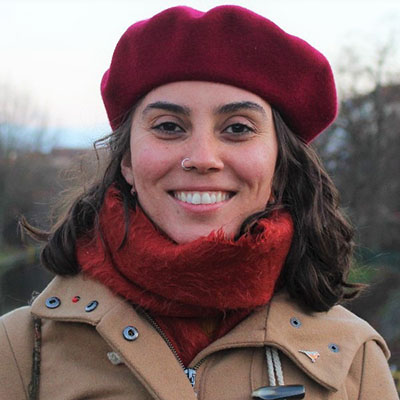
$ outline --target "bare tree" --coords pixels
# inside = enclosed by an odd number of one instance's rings
[[[44,203],[54,185],[56,171],[48,161],[47,155],[43,151],[48,145],[48,137],[44,114],[36,109],[28,96],[14,91],[8,85],[0,85],[0,248],[8,244],[15,244],[17,240],[17,218],[21,214],[33,215],[34,210],[40,212],[40,208],[47,208]]]
[[[339,117],[325,136],[315,142],[325,163],[340,190],[343,202],[348,208],[349,213],[358,230],[360,244],[369,248],[382,250],[399,249],[400,245],[400,186],[399,182],[400,160],[400,68],[397,74],[393,74],[393,64],[390,59],[395,49],[392,42],[377,49],[375,61],[364,62],[354,49],[344,51],[338,77],[343,100],[341,104]]]

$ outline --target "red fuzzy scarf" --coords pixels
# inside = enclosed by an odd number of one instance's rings
[[[114,188],[109,188],[100,215],[100,228],[94,238],[88,237],[81,239],[77,244],[77,258],[84,272],[104,284],[116,293],[149,311],[176,347],[186,365],[205,346],[228,331],[256,307],[266,304],[270,299],[291,243],[293,226],[289,213],[276,213],[272,218],[260,220],[257,235],[244,235],[236,241],[225,238],[223,232],[219,231],[186,244],[176,244],[158,231],[139,207],[129,212],[129,231],[125,242],[121,247],[125,233],[124,211],[119,192]],[[210,323],[219,325],[219,329],[206,328]]]

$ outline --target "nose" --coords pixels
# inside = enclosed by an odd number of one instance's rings
[[[182,162],[182,168],[186,171],[195,171],[202,174],[219,171],[223,169],[224,165],[221,155],[221,145],[222,145],[214,135],[205,135],[203,134],[198,136],[194,133],[187,148],[186,156]]]

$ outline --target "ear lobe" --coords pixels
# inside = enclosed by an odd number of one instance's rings
[[[127,152],[123,157],[120,164],[121,172],[126,182],[134,188],[134,179],[132,166],[130,152]]]
[[[276,199],[276,198],[273,187],[271,187],[271,191],[270,196],[268,200],[267,205],[270,205],[275,203]]]

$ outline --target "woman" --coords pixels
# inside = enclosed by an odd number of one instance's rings
[[[113,131],[106,142],[110,158],[103,176],[76,199],[64,219],[47,235],[26,225],[33,235],[46,241],[41,261],[58,276],[31,305],[2,317],[1,340],[0,397],[10,399],[251,399],[393,399],[397,398],[387,362],[388,350],[382,338],[366,323],[336,304],[355,295],[359,288],[346,282],[352,246],[352,230],[339,211],[335,189],[307,143],[332,122],[337,110],[336,92],[331,70],[325,58],[305,42],[287,34],[268,20],[238,6],[221,6],[204,13],[185,7],[175,7],[129,27],[117,45],[110,67],[102,79],[102,95]]]

